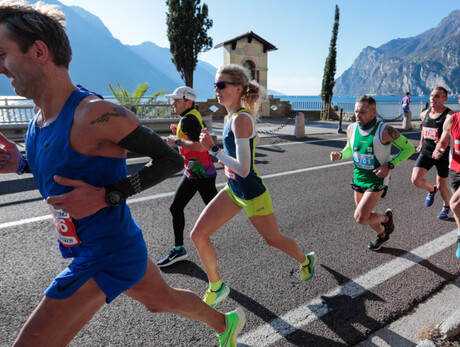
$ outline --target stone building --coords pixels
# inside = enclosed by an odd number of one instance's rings
[[[254,31],[250,31],[244,34],[216,45],[214,48],[218,48],[223,47],[224,51],[224,65],[229,64],[237,64],[245,66],[252,73],[252,78],[258,82],[265,90],[267,90],[268,68],[268,52],[277,50],[276,47],[253,32]],[[263,99],[260,112],[260,116],[272,116],[277,117],[282,116],[281,112],[285,115],[290,112],[290,103],[281,101],[270,96]]]

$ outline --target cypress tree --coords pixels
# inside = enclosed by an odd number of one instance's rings
[[[337,4],[335,10],[334,22],[331,40],[329,48],[329,54],[326,60],[323,77],[321,94],[322,100],[322,110],[327,110],[327,118],[329,118],[329,111],[331,107],[331,102],[333,94],[333,89],[335,84],[336,60],[337,54],[336,45],[338,33],[339,25],[339,8]],[[324,113],[323,114],[323,118],[325,118]]]
[[[193,87],[193,73],[197,65],[199,53],[207,51],[212,48],[212,38],[207,36],[207,30],[212,27],[213,21],[208,18],[208,7],[205,3],[200,8],[200,0],[166,0],[169,11],[167,14],[167,24],[168,28],[167,33],[168,39],[170,43],[170,51],[172,55],[172,61],[175,65],[177,70],[187,86]]]

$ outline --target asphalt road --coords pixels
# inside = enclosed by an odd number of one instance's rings
[[[458,263],[454,255],[456,236],[454,220],[441,221],[436,218],[442,205],[438,195],[432,208],[426,208],[424,202],[425,192],[413,187],[409,181],[416,155],[393,170],[389,192],[377,207],[378,212],[390,207],[394,210],[396,229],[387,246],[378,252],[370,252],[366,245],[376,237],[369,227],[359,225],[353,220],[354,203],[351,188],[352,166],[350,161],[330,163],[329,152],[344,147],[345,134],[315,135],[301,141],[284,138],[262,138],[257,150],[256,164],[270,191],[281,230],[297,241],[305,252],[316,251],[319,260],[314,278],[307,282],[301,282],[297,263],[279,251],[266,245],[242,211],[211,238],[217,251],[222,279],[232,290],[229,298],[217,307],[226,312],[242,305],[247,314],[247,323],[239,339],[239,346],[352,346],[365,339],[368,335],[400,317],[460,274]],[[10,346],[30,313],[41,299],[43,291],[69,261],[61,258],[56,242],[48,208],[39,195],[31,176],[2,175],[0,182],[0,346]],[[169,314],[151,314],[141,305],[122,295],[109,305],[105,305],[72,342],[70,346],[217,346],[217,341],[211,329],[200,323],[191,321]],[[133,215],[143,230],[151,258],[156,261],[165,256],[173,244],[172,224],[169,209],[173,192],[180,179],[179,174],[129,200]],[[169,285],[192,290],[201,296],[207,288],[207,280],[191,240],[186,236],[185,245],[190,254],[189,259],[161,271]],[[197,195],[186,209],[186,230],[190,231],[204,205]],[[142,158],[128,161],[131,173],[142,165]],[[218,183],[221,187],[225,180],[222,169],[218,169]],[[416,144],[420,133],[413,132],[406,135]],[[430,172],[427,177],[434,181],[434,172]]]

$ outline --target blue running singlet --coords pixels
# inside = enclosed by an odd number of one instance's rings
[[[127,176],[126,158],[88,157],[77,152],[69,146],[69,136],[76,108],[83,98],[94,93],[81,88],[73,91],[55,121],[48,126],[40,127],[36,126],[38,114],[31,121],[25,138],[27,158],[39,190],[44,199],[71,191],[74,188],[60,185],[52,178],[56,175],[76,180],[82,180],[91,185],[98,187],[103,187]],[[58,237],[61,254],[65,258],[103,256],[119,250],[133,243],[143,242],[140,228],[131,216],[130,211],[125,201],[118,207],[106,207],[94,214],[78,220],[72,218],[66,213],[61,210],[54,210],[52,206],[53,221]]]

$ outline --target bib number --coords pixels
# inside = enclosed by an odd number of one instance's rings
[[[454,140],[454,152],[456,155],[460,155],[460,140]]]
[[[437,140],[438,138],[438,128],[423,127],[423,129],[422,133],[424,138],[426,139],[433,140]]]
[[[372,154],[366,154],[355,152],[353,154],[353,159],[356,166],[361,169],[368,170],[373,170],[374,168],[374,155]]]
[[[232,180],[236,180],[237,179],[236,176],[237,174],[233,171],[227,167],[225,165],[225,175],[228,179]]]
[[[56,209],[51,205],[49,205],[50,207],[53,219],[53,223],[56,231],[58,240],[62,245],[66,247],[70,247],[75,246],[81,244],[81,241],[78,237],[76,231],[75,226],[71,217],[69,213]]]

